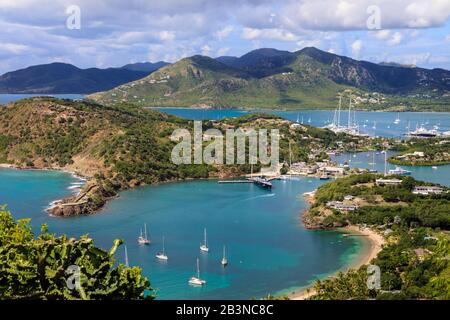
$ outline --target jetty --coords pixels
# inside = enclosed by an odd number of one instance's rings
[[[263,177],[253,177],[247,178],[244,180],[219,180],[218,183],[221,184],[246,183],[252,183],[257,185],[263,188],[270,189],[272,188],[272,184],[271,182],[272,180],[281,179],[279,178],[281,177],[277,176],[276,177],[272,177],[267,179]]]

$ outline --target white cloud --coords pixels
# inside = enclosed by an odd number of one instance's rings
[[[404,28],[424,28],[440,26],[444,25],[450,16],[450,1],[446,0],[397,0],[393,1],[379,0],[320,0],[316,1],[302,0],[296,1],[289,1],[287,5],[282,8],[282,26],[291,30],[367,30],[367,21],[370,16],[367,12],[367,8],[371,6],[377,6],[380,10],[381,28],[385,29]]]
[[[359,59],[360,53],[363,47],[363,42],[360,40],[355,40],[351,45],[352,54],[354,58]]]
[[[175,32],[171,31],[167,31],[165,30],[160,32],[159,33],[159,38],[163,41],[171,41],[175,39]]]
[[[204,45],[201,49],[202,55],[209,56],[210,53],[212,49],[211,48],[209,45]]]
[[[260,29],[248,28],[244,28],[241,37],[247,40],[266,39],[284,41],[294,41],[298,40],[298,36],[288,31],[280,29]]]
[[[358,55],[370,53],[372,44],[361,35],[356,35],[365,43],[355,48],[349,48],[348,39],[354,39],[355,35],[342,35],[341,30],[366,30],[367,6],[378,5],[381,11],[381,27],[389,30],[371,31],[370,35],[384,42],[390,50],[402,50],[398,43],[410,44],[406,40],[414,37],[415,28],[440,27],[450,20],[450,0],[283,0],[174,0],[154,1],[132,0],[125,1],[111,0],[80,0],[74,1],[81,9],[81,30],[66,30],[66,6],[74,4],[73,0],[0,0],[0,73],[34,64],[47,63],[59,58],[82,67],[106,65],[111,66],[123,65],[131,60],[139,61],[164,59],[174,61],[185,56],[204,52],[205,46],[210,47],[209,54],[224,52],[225,48],[231,47],[233,56],[243,54],[252,47],[270,46],[291,50],[298,46],[317,46],[335,49],[338,53],[349,54],[346,50]],[[430,31],[421,32],[421,41],[434,40],[425,38]],[[416,45],[412,50],[419,50],[420,43]],[[435,54],[434,48],[425,48]],[[400,36],[396,35],[396,29],[400,30]]]
[[[386,29],[378,31],[376,31],[372,32],[373,36],[378,39],[383,40],[387,40],[391,34],[391,31]]]
[[[234,27],[232,26],[227,26],[222,29],[215,32],[215,35],[220,41],[226,38],[231,34],[234,29]]]
[[[230,48],[226,47],[222,48],[220,48],[217,52],[217,56],[223,56],[227,55],[230,50]]]
[[[319,39],[314,39],[312,40],[300,40],[296,43],[299,49],[306,47],[318,47],[321,45],[322,41]]]
[[[403,37],[401,33],[399,32],[395,32],[389,40],[388,43],[389,45],[393,46],[397,45],[401,43]]]
[[[0,47],[0,51],[5,51],[9,53],[15,54],[19,54],[24,52],[28,50],[29,49],[28,46],[20,44],[10,43],[2,43]]]

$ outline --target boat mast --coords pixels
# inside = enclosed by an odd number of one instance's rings
[[[199,260],[197,257],[197,278],[200,279],[200,273],[199,264]]]
[[[387,151],[385,148],[385,154],[384,169],[384,176],[387,176]]]
[[[291,142],[289,139],[289,169],[291,172],[292,158],[291,146]]]
[[[223,259],[227,258],[226,257],[226,252],[225,251],[226,249],[224,244],[223,249]]]
[[[339,102],[338,111],[337,124],[337,128],[341,127],[340,126],[340,119],[341,111],[342,99],[342,95],[339,95]]]
[[[149,239],[147,237],[147,230],[146,223],[144,223],[144,232],[145,240]]]
[[[163,255],[165,255],[165,238],[163,235]]]
[[[129,267],[129,263],[127,250],[127,246],[125,244],[124,248],[125,254],[125,266],[128,267]]]
[[[207,246],[207,240],[206,227],[204,230],[204,245]]]
[[[348,113],[348,129],[352,128],[351,127],[351,115],[352,99],[350,94],[349,106]]]
[[[375,152],[373,152],[373,156],[372,167],[373,172],[375,169]]]

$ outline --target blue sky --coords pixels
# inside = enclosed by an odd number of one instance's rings
[[[119,66],[135,62],[165,60],[171,62],[190,55],[203,54],[211,56],[230,55],[240,56],[253,49],[267,47],[293,51],[309,46],[359,59],[377,62],[385,61],[416,65],[428,68],[450,68],[450,0],[235,0],[127,0],[0,0],[0,74],[32,65],[57,61],[71,63],[82,68]],[[66,11],[72,4],[80,8],[80,29],[67,29],[67,20],[74,11]]]

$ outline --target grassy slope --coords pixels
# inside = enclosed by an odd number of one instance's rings
[[[203,107],[234,108],[311,109],[317,108],[326,109],[335,108],[337,93],[350,89],[359,97],[369,92],[362,89],[357,89],[348,85],[339,84],[329,79],[333,66],[304,54],[299,54],[292,62],[283,68],[293,72],[275,74],[260,78],[253,77],[244,71],[227,66],[207,57],[197,56],[183,59],[172,65],[163,68],[143,79],[126,84],[106,92],[94,94],[89,97],[104,104],[114,104],[118,102],[129,102],[140,106],[161,107]],[[423,111],[431,109],[435,110],[448,111],[450,100],[445,98],[427,99],[404,96],[394,96],[385,94],[386,102],[381,104],[360,104],[357,108],[377,110],[385,109],[400,110],[414,110]]]
[[[0,109],[0,160],[21,167],[63,169],[73,171],[92,178],[85,190],[89,192],[83,201],[96,202],[95,208],[102,206],[106,198],[113,195],[119,190],[165,181],[216,176],[237,176],[251,171],[248,165],[223,166],[201,165],[174,165],[170,158],[175,143],[169,139],[174,129],[182,127],[192,131],[192,122],[162,113],[128,105],[120,105],[107,107],[97,104],[59,100],[50,98],[34,98],[19,101]],[[284,138],[281,142],[280,161],[288,160],[289,139],[292,143],[292,161],[307,161],[309,149],[323,150],[327,147],[335,147],[338,140],[352,140],[353,138],[335,134],[329,131],[305,126],[295,130],[290,129],[290,122],[275,116],[263,115],[251,115],[243,118],[223,120],[213,126],[224,132],[226,126],[247,127],[278,128]],[[204,123],[205,128],[212,127],[213,123]],[[90,207],[87,211],[91,213],[94,209]]]

